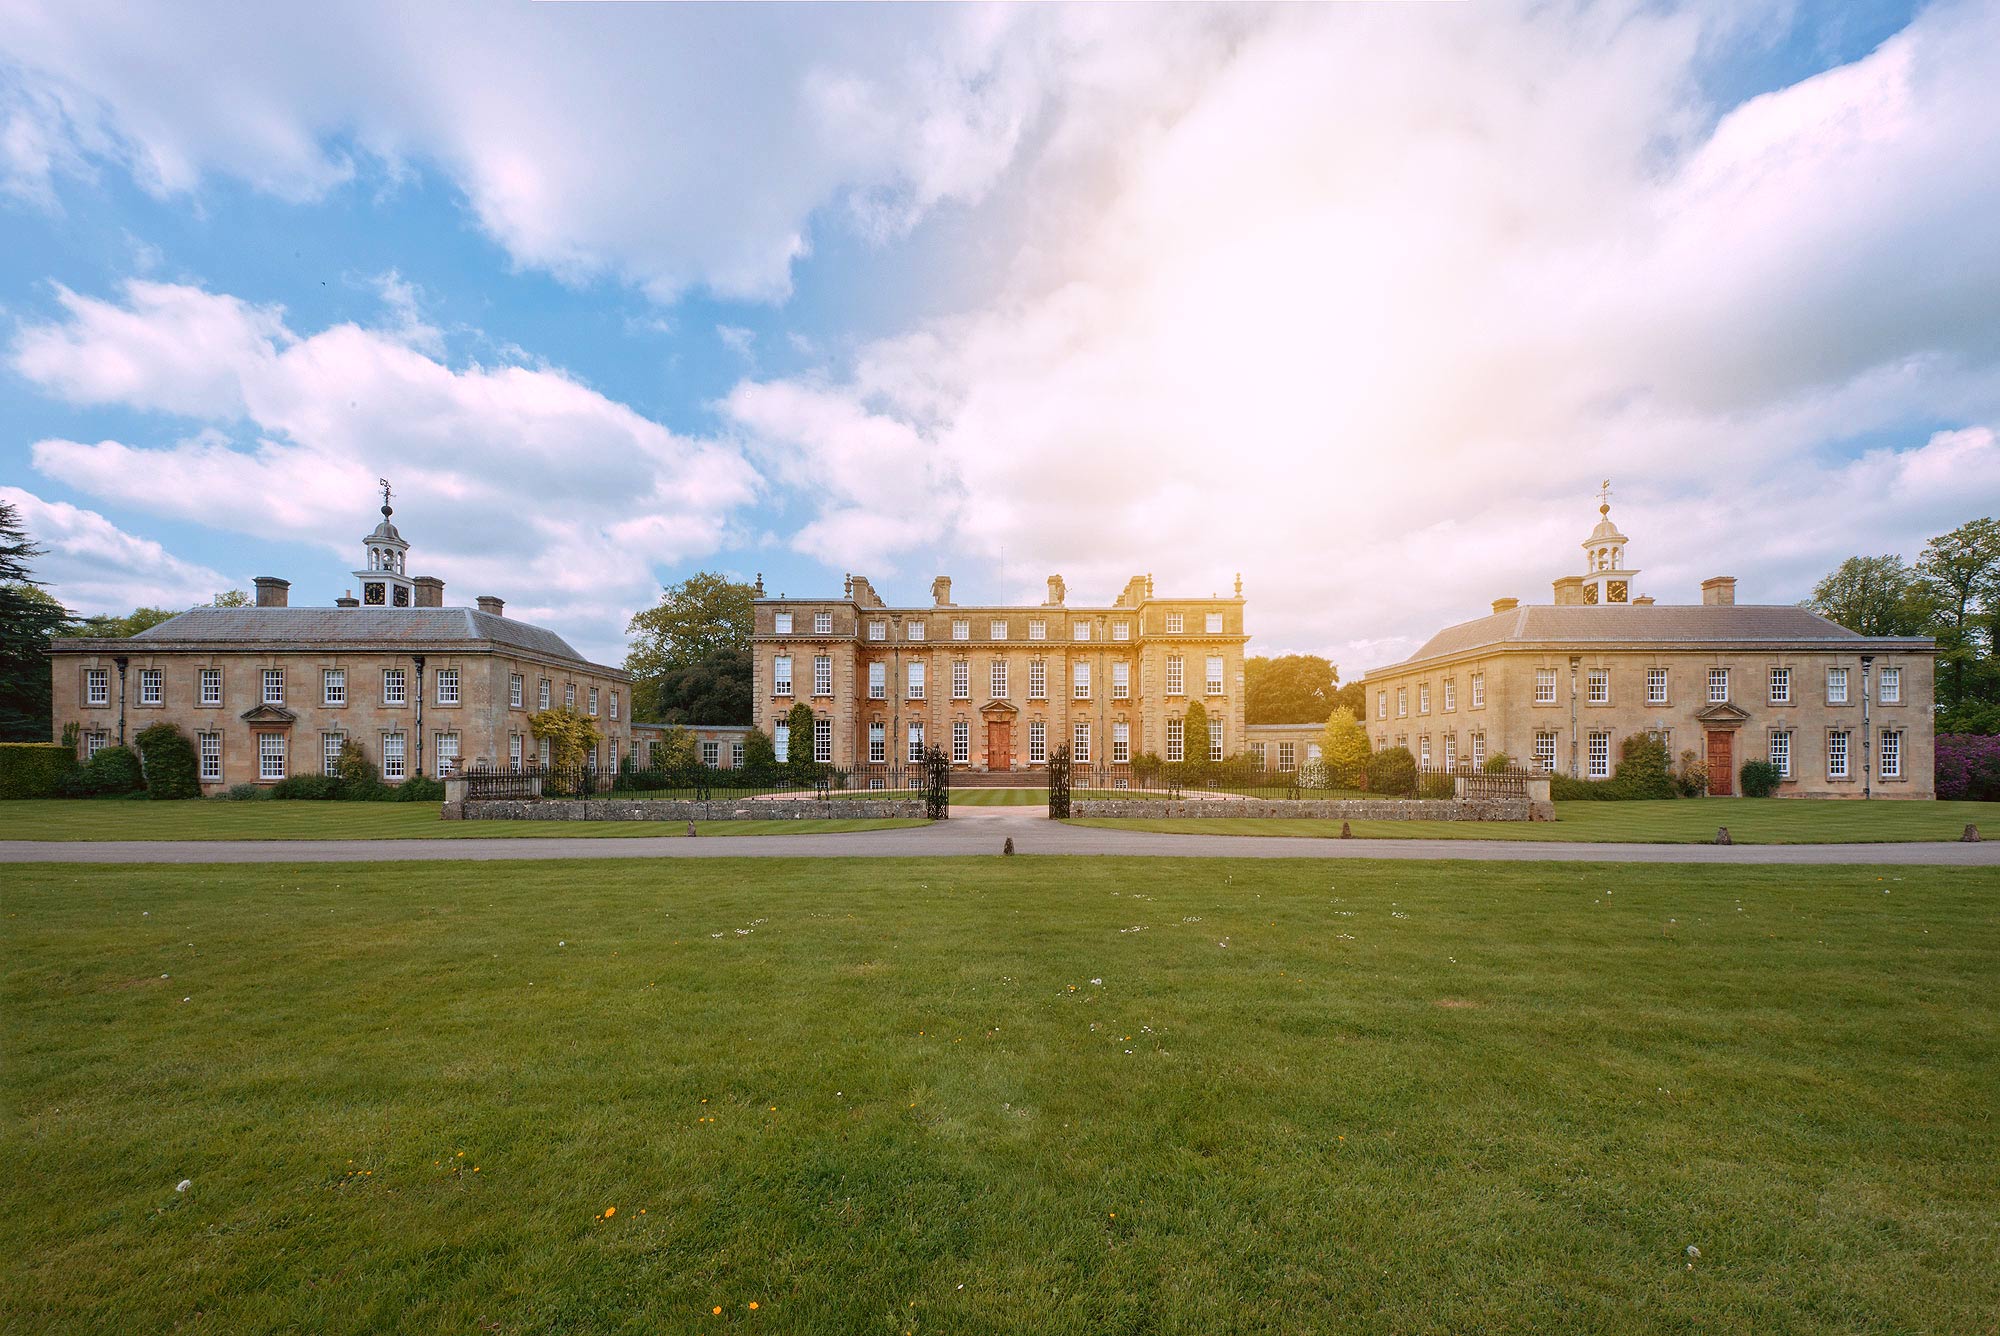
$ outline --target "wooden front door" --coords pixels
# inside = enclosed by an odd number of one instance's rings
[[[1709,731],[1707,737],[1708,792],[1710,796],[1731,796],[1733,792],[1733,733],[1728,731]]]
[[[988,721],[988,733],[986,757],[986,767],[988,771],[1010,771],[1012,767],[1011,760],[1011,721],[997,720]]]

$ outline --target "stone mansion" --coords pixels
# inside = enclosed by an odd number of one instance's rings
[[[905,767],[936,746],[961,770],[998,774],[1041,771],[1058,746],[1068,745],[1077,763],[1123,765],[1142,752],[1182,760],[1181,720],[1192,702],[1201,702],[1209,722],[1208,752],[1215,759],[1244,748],[1244,605],[1240,576],[1232,596],[1190,597],[1157,595],[1150,575],[1133,577],[1109,604],[1072,604],[1062,577],[1049,577],[1045,601],[1026,605],[957,605],[947,576],[934,580],[930,606],[888,606],[865,577],[850,574],[840,597],[763,597],[760,578],[755,610],[753,706],[756,726],[771,732],[781,758],[793,747],[811,747],[814,759],[851,767]],[[791,738],[787,715],[802,702],[814,712],[812,737]]]
[[[1824,797],[1934,797],[1933,640],[1927,637],[1866,637],[1798,606],[1737,604],[1733,576],[1705,580],[1700,604],[1668,605],[1634,594],[1637,572],[1626,563],[1627,539],[1610,520],[1608,500],[1584,546],[1585,573],[1555,580],[1551,605],[1523,605],[1511,597],[1495,600],[1489,615],[1447,627],[1431,637],[1409,660],[1365,674],[1366,726],[1375,749],[1406,745],[1423,765],[1481,764],[1497,753],[1546,771],[1597,780],[1613,774],[1624,738],[1639,732],[1659,735],[1674,759],[1689,751],[1706,763],[1710,794],[1733,795],[1744,762],[1768,759],[1780,776],[1779,794]]]
[[[629,675],[622,669],[588,662],[554,632],[506,616],[501,599],[482,595],[471,608],[445,606],[442,580],[406,574],[407,544],[393,523],[386,496],[381,521],[365,539],[363,567],[354,573],[363,597],[342,596],[332,607],[290,607],[288,581],[260,576],[252,608],[203,607],[184,612],[130,638],[57,639],[51,646],[55,733],[75,723],[85,757],[162,719],[178,726],[195,745],[203,790],[209,794],[238,783],[271,784],[295,774],[329,773],[346,748],[357,744],[392,785],[414,775],[443,776],[463,764],[519,765],[538,754],[527,718],[538,710],[564,703],[592,717],[603,737],[595,763],[616,768],[632,746]]]

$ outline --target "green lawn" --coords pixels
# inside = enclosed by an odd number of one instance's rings
[[[443,821],[437,804],[259,800],[242,802],[212,799],[161,802],[122,798],[85,800],[23,800],[0,802],[0,839],[51,841],[304,839],[376,839],[606,836],[610,837],[667,836],[686,833],[684,822]],[[701,835],[738,836],[835,833],[923,825],[923,820],[842,818],[697,822]]]
[[[1713,841],[1718,827],[1727,826],[1735,843],[1859,843],[1957,840],[1967,823],[1978,824],[1986,838],[2000,838],[2000,804],[1969,802],[1917,801],[1868,802],[1707,798],[1640,802],[1559,802],[1554,823],[1527,823],[1350,821],[1356,839],[1492,839],[1567,842],[1697,843]],[[1075,818],[1070,824],[1177,833],[1311,837],[1338,836],[1342,822],[1272,818]]]
[[[1022,859],[919,861],[644,862],[4,868],[0,949],[0,1330],[185,1332],[1386,1333],[1990,1332],[2000,1305],[2000,872],[1987,869],[1762,868]]]

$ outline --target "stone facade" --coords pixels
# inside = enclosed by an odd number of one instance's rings
[[[51,646],[55,736],[74,722],[84,756],[163,720],[177,725],[197,748],[204,793],[241,783],[272,784],[287,776],[326,773],[345,745],[356,742],[392,785],[414,774],[436,775],[479,761],[500,768],[538,754],[527,719],[544,705],[570,703],[596,720],[603,737],[597,763],[613,768],[630,751],[629,676],[617,668],[589,663],[551,631],[506,617],[500,599],[482,597],[477,608],[443,607],[443,582],[425,576],[411,582],[414,605],[368,606],[346,597],[331,608],[290,607],[285,580],[259,579],[257,607],[194,609],[128,639],[58,639]],[[392,526],[385,521],[370,538],[372,552]]]
[[[1179,721],[1194,700],[1205,706],[1222,755],[1244,750],[1243,663],[1247,633],[1240,579],[1232,597],[1157,597],[1150,577],[1135,577],[1110,605],[1070,605],[1060,576],[1049,579],[1047,600],[1033,605],[957,605],[945,576],[934,582],[931,606],[890,607],[863,576],[850,576],[841,598],[757,598],[753,698],[757,724],[776,739],[795,703],[808,703],[816,717],[816,738],[781,742],[816,746],[815,757],[848,767],[907,767],[913,746],[937,746],[964,772],[1039,776],[1058,745],[1087,746],[1090,764],[1120,764],[1144,752],[1179,760]]]
[[[1556,580],[1553,604],[1524,606],[1513,599],[1497,599],[1489,616],[1441,630],[1408,661],[1366,673],[1367,730],[1376,749],[1406,745],[1423,765],[1481,764],[1496,754],[1552,772],[1599,780],[1615,772],[1624,739],[1637,732],[1661,735],[1676,762],[1689,751],[1709,765],[1711,794],[1734,795],[1745,762],[1766,759],[1780,766],[1780,796],[1933,798],[1933,641],[1925,637],[1865,637],[1798,607],[1735,604],[1733,577],[1708,579],[1701,604],[1665,605],[1631,594],[1635,574],[1624,562],[1624,537],[1609,522],[1607,505],[1600,525],[1585,544],[1589,575]]]
[[[1315,722],[1251,724],[1246,727],[1247,751],[1262,762],[1267,771],[1290,774],[1321,759],[1321,741],[1326,721]]]
[[[745,741],[751,726],[690,724],[680,725],[637,723],[632,726],[634,750],[641,768],[651,767],[655,749],[670,729],[682,728],[694,738],[698,760],[709,767],[722,770],[739,769],[744,765]]]

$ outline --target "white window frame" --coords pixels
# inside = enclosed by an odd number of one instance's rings
[[[1183,719],[1172,718],[1167,721],[1165,739],[1165,761],[1178,763],[1184,760],[1184,734]]]
[[[1456,733],[1445,733],[1442,740],[1442,759],[1444,767],[1448,770],[1455,768],[1457,761]]]
[[[1028,700],[1033,701],[1047,699],[1046,679],[1046,663],[1041,660],[1032,660],[1029,665],[1029,681]]]
[[[436,778],[444,778],[455,772],[460,759],[460,734],[455,730],[441,730],[433,734],[433,767]]]
[[[337,773],[338,765],[344,751],[346,734],[339,731],[322,732],[322,774],[330,777]]]
[[[1545,774],[1551,774],[1555,772],[1557,753],[1557,734],[1549,729],[1535,732],[1533,739],[1533,757],[1535,765]]]
[[[1850,778],[1852,774],[1850,737],[1846,729],[1829,730],[1827,741],[1827,776],[1830,780]]]
[[[1898,729],[1884,729],[1880,732],[1878,753],[1880,777],[1884,779],[1897,779],[1902,777],[1901,758],[1902,731]]]
[[[1087,662],[1079,662],[1072,665],[1073,699],[1086,700],[1091,699],[1091,665]]]
[[[813,662],[813,693],[815,697],[830,697],[833,693],[833,663],[831,655],[815,655]]]
[[[260,781],[274,781],[286,778],[287,770],[286,739],[284,734],[275,732],[261,732],[256,735],[258,742],[258,772]]]
[[[1878,680],[1878,701],[1882,704],[1900,704],[1902,700],[1900,685],[1902,673],[1900,666],[1885,666],[1880,669]]]
[[[345,669],[341,667],[331,667],[322,669],[323,706],[332,707],[344,706],[347,702],[346,695]]]
[[[926,698],[927,685],[926,678],[926,665],[921,661],[914,661],[907,665],[906,682],[907,700],[922,700]]]
[[[1666,704],[1668,700],[1668,670],[1664,667],[1654,666],[1647,669],[1647,704],[1652,705]]]
[[[1587,777],[1594,779],[1610,778],[1611,773],[1610,744],[1610,732],[1603,730],[1593,730],[1586,735]]]
[[[1180,697],[1185,695],[1185,661],[1182,655],[1168,655],[1165,660],[1165,694],[1169,697]]]
[[[204,782],[220,782],[222,778],[222,735],[214,730],[197,733],[197,743],[200,779]]]
[[[831,635],[833,630],[833,617],[830,611],[814,612],[814,634],[820,636]]]
[[[787,654],[773,656],[773,695],[783,697],[793,696],[793,656]]]
[[[969,720],[953,720],[951,730],[951,760],[953,764],[965,765],[970,763],[970,750],[971,730]]]
[[[523,708],[525,700],[525,682],[523,674],[516,673],[510,674],[509,685],[509,702],[510,708]]]
[[[699,745],[701,765],[711,770],[719,768],[720,756],[720,742],[715,740],[701,740]]]
[[[1176,634],[1184,634],[1184,614],[1179,612],[1169,612],[1164,615],[1165,634]]]
[[[885,620],[871,620],[868,624],[868,631],[867,638],[871,641],[886,641],[887,637],[888,625]]]
[[[1073,622],[1073,642],[1088,642],[1091,638],[1091,627],[1088,621],[1081,620]]]
[[[1130,724],[1124,721],[1114,721],[1112,725],[1111,754],[1111,762],[1115,764],[1127,764],[1130,760]]]
[[[1224,657],[1220,655],[1206,656],[1205,667],[1205,694],[1211,697],[1221,696],[1224,692]]]
[[[93,758],[101,750],[110,744],[110,733],[105,730],[89,730],[83,734],[83,758],[86,762]]]
[[[1126,642],[1130,640],[1130,625],[1128,621],[1121,620],[1112,623],[1111,632],[1111,637],[1114,642]]]
[[[1047,764],[1046,725],[1044,720],[1030,720],[1028,727],[1028,762],[1032,765]]]
[[[163,669],[149,667],[138,669],[139,685],[139,705],[163,705],[164,693],[164,680]]]
[[[1078,764],[1089,764],[1091,757],[1091,722],[1078,720],[1073,725],[1071,755],[1072,762]]]
[[[1042,641],[1046,639],[1046,621],[1042,619],[1030,619],[1028,625],[1028,640],[1033,641]]]
[[[813,740],[813,752],[815,763],[831,763],[833,747],[832,736],[833,721],[826,717],[818,717],[814,719]]]
[[[586,705],[588,717],[596,718],[599,713],[599,688],[592,686],[587,689]]]
[[[927,638],[927,626],[925,622],[920,620],[913,620],[906,625],[906,641],[925,642]]]
[[[886,681],[886,662],[874,661],[868,664],[868,699],[883,700],[887,698]]]
[[[1409,714],[1408,686],[1398,686],[1397,691],[1396,718],[1407,718]]]
[[[923,763],[925,756],[925,725],[923,721],[912,721],[906,729],[908,763],[914,765]]]
[[[1476,768],[1482,767],[1485,760],[1485,734],[1483,730],[1471,732],[1470,739],[1470,762]]]
[[[1849,703],[1850,695],[1849,669],[1843,666],[1831,666],[1827,669],[1826,680],[1826,703],[1830,705],[1844,705]]]
[[[868,761],[872,764],[886,764],[886,725],[880,721],[871,721],[868,725]]]
[[[1791,700],[1791,668],[1783,664],[1769,668],[1769,682],[1768,703],[1773,704],[1789,704]]]
[[[1216,635],[1223,633],[1223,614],[1219,612],[1209,612],[1205,614],[1204,634]]]
[[[110,705],[109,669],[93,667],[85,669],[85,697],[87,705],[96,706],[106,706]]]
[[[434,703],[440,706],[454,706],[459,704],[461,699],[460,690],[459,671],[456,667],[438,668],[435,675],[435,692]]]
[[[1456,707],[1456,701],[1455,678],[1448,677],[1442,680],[1442,708],[1444,712],[1454,712]]]
[[[774,759],[776,763],[785,764],[789,762],[790,728],[787,722],[776,722],[773,726]]]
[[[951,636],[954,641],[964,642],[970,640],[970,620],[965,618],[954,618],[951,624]]]
[[[608,706],[609,720],[617,721],[620,717],[620,694],[616,689],[609,691]]]
[[[1426,769],[1430,768],[1432,755],[1431,746],[1431,738],[1427,733],[1419,737],[1418,765]]]
[[[1388,694],[1386,689],[1379,689],[1377,693],[1377,719],[1386,719],[1388,715]]]
[[[1792,733],[1789,729],[1772,730],[1769,741],[1769,761],[1782,781],[1792,779],[1791,747]]]
[[[382,775],[385,780],[399,781],[407,777],[407,753],[406,736],[403,732],[393,730],[382,734]],[[548,744],[544,738],[544,748]]]
[[[1471,708],[1482,708],[1485,703],[1485,685],[1483,672],[1477,672],[1470,675],[1471,693]]]
[[[1592,668],[1587,670],[1586,685],[1586,702],[1590,704],[1610,704],[1610,670],[1603,668]]]
[[[989,672],[990,695],[996,699],[1006,699],[1009,694],[1009,662],[1003,658],[991,661]]]
[[[1292,741],[1280,741],[1277,745],[1277,772],[1282,773],[1291,773],[1296,769],[1297,759],[1296,743]]]
[[[1710,667],[1707,672],[1707,688],[1708,704],[1728,703],[1730,694],[1730,670],[1726,667]]]
[[[198,674],[198,686],[199,704],[206,706],[220,706],[223,700],[222,683],[222,670],[218,668],[201,668]]]
[[[539,680],[538,693],[538,708],[543,711],[551,708],[553,697],[553,684],[551,679],[543,678]]]
[[[509,734],[509,760],[510,770],[515,773],[520,773],[524,768],[525,753],[523,736],[519,732]]]
[[[794,634],[794,618],[792,612],[776,612],[773,621],[774,634],[785,635]]]
[[[955,659],[952,663],[952,700],[970,700],[970,670],[969,659]]]
[[[1010,638],[1010,623],[1005,620],[996,619],[989,622],[989,638],[996,640],[1005,640]]]
[[[1419,716],[1427,716],[1430,712],[1430,688],[1428,682],[1418,683],[1417,692],[1417,712]]]
[[[1130,662],[1123,659],[1111,663],[1111,694],[1113,700],[1124,700],[1130,698]]]
[[[1554,704],[1557,700],[1557,671],[1551,667],[1538,667],[1535,671],[1534,704]]]
[[[261,678],[261,703],[283,705],[285,693],[285,669],[281,668],[263,668]]]
[[[1222,761],[1225,753],[1224,721],[1219,718],[1211,718],[1208,723],[1208,758],[1211,762]]]

